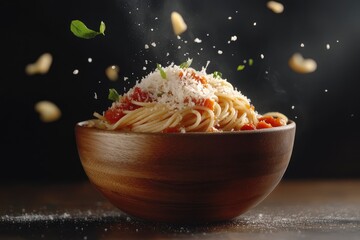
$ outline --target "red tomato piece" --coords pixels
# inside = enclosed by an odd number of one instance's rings
[[[125,115],[122,108],[109,108],[105,113],[104,117],[105,117],[107,121],[111,124],[117,123],[116,122],[119,120]]]
[[[259,121],[256,127],[257,129],[272,128],[272,125],[271,124],[266,122],[263,120],[261,121]]]
[[[242,126],[240,130],[255,130],[256,129],[255,125],[250,123],[251,124],[246,124]]]
[[[269,124],[271,124],[272,127],[276,127],[281,126],[287,125],[286,124],[283,119],[279,118],[275,118],[271,116],[267,116],[259,118],[259,121],[264,121]]]
[[[180,129],[177,127],[170,127],[165,129],[164,128],[163,133],[176,133],[180,132]]]
[[[202,105],[205,107],[209,108],[210,110],[214,110],[214,101],[210,99],[206,99],[203,103]]]
[[[140,87],[135,87],[133,94],[131,94],[130,98],[136,101],[141,102],[145,102],[149,100],[150,98],[148,93],[147,92],[143,92]]]

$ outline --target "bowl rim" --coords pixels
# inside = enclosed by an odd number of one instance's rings
[[[75,131],[82,129],[87,129],[85,130],[101,133],[111,134],[118,135],[124,134],[125,135],[147,135],[178,136],[197,136],[197,135],[201,136],[205,135],[207,136],[230,135],[256,134],[274,132],[290,130],[296,128],[296,124],[295,121],[288,119],[287,125],[276,127],[259,129],[242,131],[236,131],[214,132],[193,132],[179,133],[175,132],[175,133],[152,132],[136,132],[116,130],[108,130],[85,126],[88,122],[97,119],[89,119],[76,123],[75,127]]]

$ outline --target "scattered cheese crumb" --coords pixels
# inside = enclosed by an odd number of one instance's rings
[[[265,55],[264,57],[264,54],[260,54],[260,58],[263,59],[264,59]]]
[[[151,43],[152,46],[155,47],[157,46],[155,42]]]
[[[235,35],[233,36],[232,36],[230,40],[232,41],[236,41],[237,40],[237,36]]]
[[[194,41],[196,43],[201,43],[203,41],[201,39],[197,38],[195,38]]]
[[[304,43],[301,43],[300,46],[301,47],[303,48],[305,46]]]
[[[218,54],[220,55],[224,53],[223,52],[222,50],[218,50]]]
[[[149,45],[147,44],[145,44],[144,48],[147,49],[149,49]]]
[[[88,62],[91,63],[92,63],[92,58],[88,58]]]
[[[187,26],[183,18],[179,13],[174,11],[174,12],[171,13],[171,20],[173,28],[175,35],[179,35],[186,31],[187,30]]]
[[[49,101],[41,101],[37,103],[36,102],[34,109],[39,113],[40,117],[40,119],[44,122],[52,122],[58,120],[61,116],[61,112],[59,108],[53,103]]]
[[[77,69],[76,68],[73,72],[74,75],[78,75],[79,74],[79,70]]]
[[[326,44],[326,49],[329,50],[330,48],[330,44]]]
[[[29,64],[26,66],[25,71],[28,75],[41,74],[46,74],[49,70],[51,66],[53,59],[51,54],[49,53],[44,53],[39,57],[35,63]]]

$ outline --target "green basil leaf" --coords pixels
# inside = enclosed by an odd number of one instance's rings
[[[108,99],[115,102],[119,100],[120,96],[116,90],[114,89],[109,89],[109,92]]]
[[[213,73],[213,77],[216,78],[222,78],[222,73],[218,71],[216,71]]]
[[[241,71],[244,70],[245,66],[246,65],[240,65],[237,67],[237,71]]]
[[[189,67],[191,66],[189,65],[191,65],[193,60],[192,59],[188,59],[185,63],[184,61],[182,64],[181,63],[179,67],[183,69],[185,69]]]
[[[166,74],[164,70],[163,69],[160,64],[157,63],[157,68],[160,72],[161,77],[164,79],[166,79]]]
[[[104,35],[105,28],[105,24],[102,22],[100,26],[100,31],[103,31],[101,32],[97,32],[88,28],[82,21],[78,20],[73,20],[71,23],[70,28],[71,32],[76,36],[80,38],[89,39],[93,38],[100,34],[102,34]]]

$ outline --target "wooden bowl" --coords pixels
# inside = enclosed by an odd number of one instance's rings
[[[123,211],[133,216],[152,221],[191,224],[228,220],[238,216],[259,203],[274,189],[281,179],[288,165],[292,152],[296,127],[294,121],[289,121],[287,126],[250,131],[218,133],[142,133],[110,131],[87,127],[87,122],[78,123],[75,128],[76,138],[79,155],[85,171],[89,179],[111,203]]]

